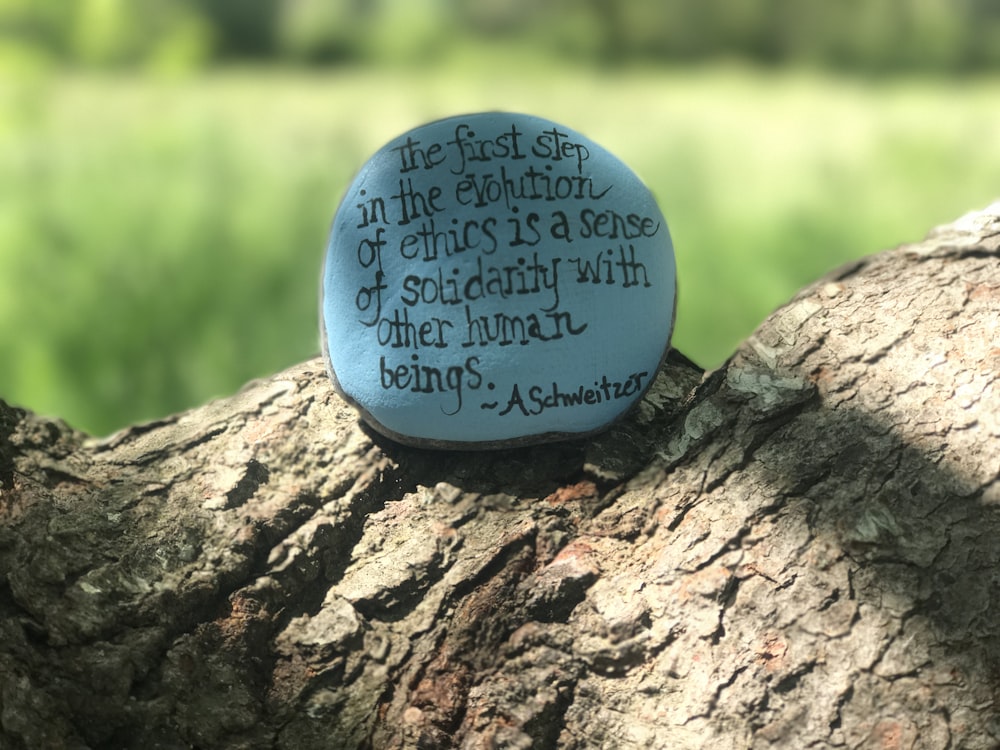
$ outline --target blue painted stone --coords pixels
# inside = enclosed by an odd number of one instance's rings
[[[666,355],[673,323],[676,284],[673,252],[667,224],[651,193],[627,166],[584,135],[542,118],[510,113],[481,113],[439,120],[407,132],[382,148],[364,165],[345,195],[333,221],[323,274],[321,322],[324,351],[337,390],[359,409],[364,420],[380,433],[412,445],[459,448],[501,447],[582,436],[610,426],[643,396]]]

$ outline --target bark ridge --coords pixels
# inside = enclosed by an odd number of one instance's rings
[[[931,232],[924,241],[872,256],[820,279],[770,316],[721,369],[707,374],[674,352],[639,408],[613,430],[588,440],[492,452],[445,452],[402,447],[361,428],[355,412],[335,395],[318,358],[197,409],[99,439],[0,402],[0,748],[992,748],[1000,745],[1000,514],[1000,203]]]

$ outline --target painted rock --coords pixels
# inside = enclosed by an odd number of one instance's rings
[[[502,447],[584,436],[609,426],[642,398],[666,355],[673,323],[676,291],[674,256],[666,222],[650,191],[624,163],[583,135],[545,119],[520,114],[482,113],[439,120],[407,132],[382,148],[361,169],[336,212],[327,248],[322,286],[321,323],[324,352],[336,389],[359,409],[363,419],[378,432],[410,445],[456,448]]]

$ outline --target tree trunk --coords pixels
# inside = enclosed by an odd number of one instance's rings
[[[0,403],[0,748],[31,748],[994,748],[1000,742],[1000,203],[933,232],[925,241],[865,259],[821,279],[768,318],[722,369],[707,374],[673,354],[640,407],[612,431],[585,441],[494,452],[447,452],[404,448],[365,430],[332,389],[321,360],[309,361],[198,409],[98,439]]]

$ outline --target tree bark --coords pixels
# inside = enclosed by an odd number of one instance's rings
[[[1000,203],[932,232],[924,241],[868,258],[819,280],[770,316],[721,369],[707,374],[674,353],[639,408],[609,432],[585,441],[494,452],[431,451],[402,447],[366,430],[333,391],[321,361],[309,361],[193,411],[96,439],[0,402],[0,748],[44,748],[994,748],[1000,741]]]

